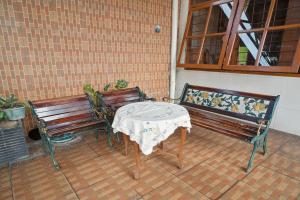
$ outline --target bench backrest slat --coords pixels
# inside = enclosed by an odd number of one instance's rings
[[[256,122],[261,119],[267,120],[271,119],[277,102],[280,96],[271,96],[230,90],[226,90],[214,88],[204,87],[186,84],[183,92],[181,98],[180,104],[220,114],[225,115],[232,117],[249,121]]]
[[[43,113],[45,113],[57,110],[65,109],[77,107],[81,107],[83,106],[90,105],[88,101],[85,100],[85,101],[74,102],[72,103],[63,104],[52,106],[45,107],[35,108],[35,112],[38,114]]]
[[[84,101],[88,100],[86,95],[75,95],[77,96],[73,96],[58,98],[50,99],[46,100],[42,100],[32,101],[32,103],[35,107],[36,108],[46,107],[58,105],[67,104],[77,102]]]
[[[37,113],[38,117],[43,118],[43,117],[47,117],[60,114],[69,113],[73,113],[77,111],[88,110],[90,110],[90,105],[85,103],[80,105],[65,108],[53,110],[51,110],[44,112],[39,112]]]
[[[65,113],[54,115],[43,117],[39,117],[42,119],[46,122],[47,122],[59,119],[63,119],[69,117],[76,116],[84,114],[89,114],[93,112],[91,110],[83,109],[85,110],[80,110],[78,111]]]
[[[30,102],[33,112],[36,117],[45,121],[49,126],[52,125],[57,124],[66,123],[70,124],[74,122],[71,121],[86,120],[91,120],[95,117],[94,112],[87,96],[85,95],[79,95],[75,96],[59,98],[37,101]]]
[[[103,92],[99,93],[98,91],[98,97],[100,101],[100,105],[102,108],[105,107],[109,107],[114,110],[115,110],[124,105],[135,102],[143,101],[143,97],[142,96],[139,88],[137,87],[133,88],[130,88],[122,90],[119,90],[107,92]]]

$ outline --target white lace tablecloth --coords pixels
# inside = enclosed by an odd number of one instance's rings
[[[138,143],[143,154],[148,155],[152,153],[154,147],[162,141],[166,140],[178,127],[184,127],[190,130],[191,126],[190,117],[187,110],[183,107],[179,105],[169,103],[161,102],[154,102],[148,101],[146,102],[139,102],[126,105],[118,109],[115,115],[114,120],[112,125],[114,133],[119,132],[129,135],[130,140]]]

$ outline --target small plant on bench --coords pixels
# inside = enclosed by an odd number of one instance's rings
[[[181,97],[178,99],[163,98],[164,101],[179,101],[179,104],[185,107],[189,112],[193,124],[212,130],[218,133],[224,134],[244,141],[253,144],[253,149],[247,167],[247,171],[250,171],[255,154],[258,147],[262,147],[265,155],[267,152],[267,142],[268,134],[272,118],[274,114],[276,106],[279,100],[280,96],[272,96],[235,91],[198,86],[186,84],[183,90]]]

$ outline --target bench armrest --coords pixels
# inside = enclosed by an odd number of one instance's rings
[[[175,98],[175,99],[168,97],[164,97],[161,99],[165,102],[173,102],[180,101],[180,98]]]
[[[147,101],[156,101],[156,98],[152,97],[145,97],[144,100]]]
[[[269,121],[268,120],[260,119],[256,122],[256,123],[260,125],[260,124],[267,125]]]
[[[98,108],[93,108],[93,110],[95,113],[98,119],[101,119],[99,118],[104,119],[105,117],[105,116],[103,112],[100,112]]]

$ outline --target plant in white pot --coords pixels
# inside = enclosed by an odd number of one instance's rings
[[[19,102],[17,97],[13,94],[10,94],[10,95],[5,98],[6,97],[0,97],[0,118],[10,120],[19,120],[24,118],[25,116],[25,107],[24,103]]]

